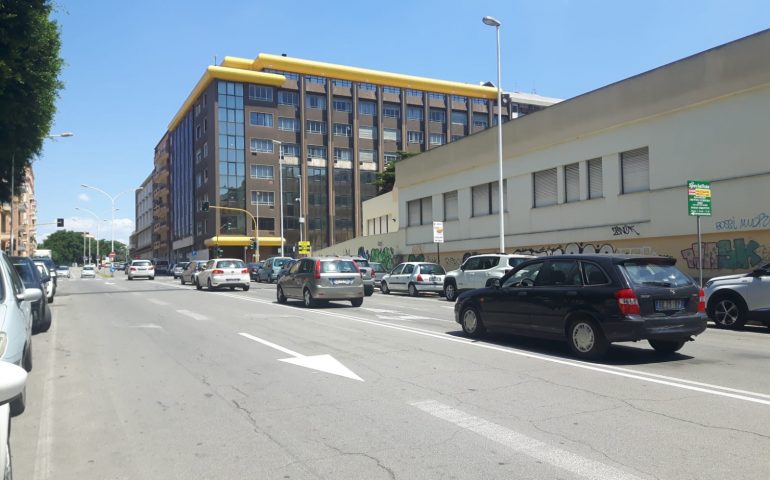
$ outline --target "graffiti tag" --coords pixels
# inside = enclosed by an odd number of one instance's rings
[[[613,236],[618,236],[634,234],[640,237],[640,233],[636,229],[636,224],[625,224],[623,225],[617,225],[610,227]]]
[[[762,256],[756,251],[762,246],[754,240],[747,241],[743,238],[738,238],[731,240],[727,239],[716,242],[706,242],[702,244],[703,248],[703,269],[747,269],[755,266],[762,262]],[[687,262],[689,268],[698,269],[698,243],[693,243],[691,247],[681,251],[682,258]]]
[[[740,218],[733,217],[720,220],[714,223],[716,231],[733,230],[753,229],[760,228],[765,228],[770,227],[770,215],[764,212],[752,217],[738,217]]]

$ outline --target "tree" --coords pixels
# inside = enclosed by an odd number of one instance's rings
[[[51,250],[54,261],[60,264],[69,264],[73,262],[81,262],[83,253],[83,233],[66,230],[59,230],[49,235],[43,243],[38,245],[38,248]]]
[[[387,163],[382,173],[377,173],[376,179],[374,183],[378,190],[376,195],[380,195],[392,191],[395,181],[395,166],[396,162],[413,156],[418,154],[418,152],[414,152],[398,151],[397,153],[399,157],[396,161]]]
[[[8,201],[11,197],[10,182],[12,159],[15,163],[15,184],[18,188],[22,183],[24,168],[31,165],[32,158],[40,153],[44,139],[49,132],[55,111],[55,101],[63,85],[59,78],[63,62],[60,56],[60,34],[58,24],[49,18],[53,7],[48,0],[1,0],[0,5],[0,178],[9,180],[0,184],[0,202]]]

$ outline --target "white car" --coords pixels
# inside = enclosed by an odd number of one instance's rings
[[[761,321],[770,328],[770,262],[746,274],[731,275],[712,278],[705,284],[706,310],[708,315],[714,322],[716,327],[721,328],[739,329],[745,325],[747,321],[754,320]]]
[[[57,267],[56,272],[57,277],[67,278],[71,278],[70,267],[66,265],[61,265]]]
[[[25,384],[27,376],[27,372],[23,369],[15,365],[5,362],[0,362],[0,467],[3,480],[12,478],[12,471],[10,445],[10,438],[11,416],[9,403],[14,399],[20,396],[25,389]]]
[[[81,271],[81,278],[95,278],[96,274],[95,273],[95,266],[93,265],[84,265]]]
[[[154,266],[150,260],[133,260],[130,266],[127,267],[127,274],[128,280],[133,280],[136,278],[147,278],[151,280],[155,280],[155,270]]]
[[[239,259],[213,259],[208,261],[204,269],[198,275],[196,286],[199,291],[205,286],[209,290],[222,287],[227,287],[233,290],[237,287],[241,287],[244,291],[248,291],[250,287],[250,277],[249,270],[243,261]]]
[[[45,287],[46,298],[48,303],[53,303],[56,289],[53,279],[53,276],[44,263],[34,262],[40,275],[41,279],[45,278],[49,278],[50,280],[43,283]]]
[[[508,272],[523,262],[536,257],[529,255],[507,254],[485,254],[468,257],[459,269],[448,272],[444,280],[443,291],[447,301],[455,301],[460,292],[490,286],[493,279],[500,279]]]

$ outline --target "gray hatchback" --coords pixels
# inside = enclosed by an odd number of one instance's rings
[[[353,260],[334,257],[312,257],[299,260],[291,268],[278,282],[277,289],[277,302],[283,304],[290,298],[303,300],[304,305],[309,308],[314,306],[320,301],[346,300],[351,302],[353,307],[359,307],[363,304],[364,290],[363,281],[359,267]]]

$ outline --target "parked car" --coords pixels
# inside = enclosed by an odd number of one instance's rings
[[[181,276],[181,274],[190,262],[179,262],[175,264],[172,270],[173,279],[175,280]]]
[[[459,269],[448,272],[444,279],[443,291],[445,298],[449,301],[455,301],[460,292],[490,286],[493,279],[500,279],[508,272],[523,262],[536,257],[530,255],[502,254],[485,254],[468,257]]]
[[[45,283],[51,283],[50,277],[43,277],[36,266],[29,257],[11,257],[15,269],[22,281],[25,288],[31,288],[40,290],[42,299],[31,302],[32,320],[32,333],[48,331],[51,325],[52,314],[48,302],[43,300],[46,290]]]
[[[4,362],[0,362],[0,468],[2,468],[3,479],[9,480],[13,477],[11,457],[10,431],[11,425],[11,418],[9,402],[20,395],[25,389],[27,374],[25,370],[17,366]]]
[[[190,262],[180,276],[180,281],[182,285],[189,283],[197,285],[197,278],[199,273],[205,268],[207,261],[198,260]]]
[[[258,282],[262,282],[273,283],[276,279],[277,275],[284,263],[292,259],[288,257],[271,257],[265,260],[263,267],[258,273]]]
[[[133,260],[128,268],[128,280],[133,280],[136,278],[147,278],[150,280],[154,280],[156,274],[155,267],[150,260]]]
[[[261,261],[260,262],[252,263],[248,263],[246,264],[249,271],[250,279],[254,281],[258,281],[258,274],[259,270],[265,262]]]
[[[526,261],[489,287],[465,292],[459,296],[454,310],[456,319],[467,336],[478,337],[489,331],[499,331],[528,336],[566,340],[574,356],[590,359],[601,358],[612,342],[647,340],[656,351],[668,354],[679,350],[688,341],[706,329],[705,301],[703,292],[692,279],[675,266],[676,260],[668,257],[619,255],[557,255]]]
[[[34,263],[39,266],[44,266],[47,271],[48,275],[51,279],[50,289],[50,293],[48,297],[49,303],[52,302],[56,292],[58,284],[58,279],[56,273],[56,267],[53,261],[49,258],[45,258],[41,259],[33,259]]]
[[[153,265],[155,273],[155,275],[171,275],[171,268],[169,262],[166,260],[156,260]]]
[[[114,264],[117,271],[125,271],[126,269],[127,264],[124,262],[118,262]]]
[[[716,327],[721,328],[739,329],[743,327],[747,321],[754,320],[761,321],[770,328],[770,262],[745,274],[731,275],[712,278],[705,285],[706,302],[708,315],[714,322]]]
[[[95,266],[93,265],[88,264],[83,266],[81,272],[81,278],[95,278]]]
[[[227,287],[233,290],[237,287],[241,287],[244,291],[248,291],[250,287],[250,282],[249,271],[243,261],[239,259],[213,259],[208,261],[204,268],[198,275],[196,286],[200,291],[205,285],[210,292],[216,288]]]
[[[422,262],[406,262],[398,265],[388,274],[384,276],[381,282],[381,289],[382,293],[387,294],[400,291],[407,292],[410,296],[414,297],[418,296],[421,292],[429,292],[443,294],[443,290],[445,271],[440,265],[434,263]]]
[[[377,289],[381,287],[381,281],[384,276],[388,273],[382,264],[377,262],[368,262],[374,273],[374,285]]]
[[[66,265],[60,265],[56,268],[56,272],[57,278],[71,278],[70,267]]]
[[[38,262],[34,262],[34,264],[45,289],[44,292],[47,303],[53,303],[55,295],[56,290],[54,285],[53,278],[50,272],[47,268],[45,264]]]
[[[353,260],[334,257],[309,257],[298,260],[278,282],[276,289],[277,301],[283,304],[290,298],[303,300],[305,307],[312,308],[320,301],[349,300],[353,307],[360,307],[363,303],[364,289],[359,267]]]
[[[360,270],[364,286],[365,296],[371,296],[374,292],[375,280],[375,276],[373,271],[367,259],[360,257],[353,257],[352,260],[356,262]]]
[[[0,252],[0,303],[2,307],[0,311],[0,360],[14,364],[23,368],[28,372],[32,370],[32,315],[31,306],[35,301],[39,301],[43,298],[41,290],[34,288],[25,288],[22,280],[13,266],[9,258],[4,252]],[[21,414],[25,409],[27,392],[23,391],[10,402],[10,410],[12,417]]]
[[[280,280],[289,270],[293,264],[297,262],[295,258],[284,263],[283,265],[276,276],[276,282]]]

